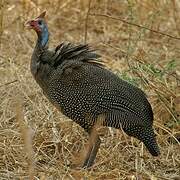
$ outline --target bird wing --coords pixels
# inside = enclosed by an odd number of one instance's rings
[[[125,120],[129,121],[133,124],[134,123],[135,125],[137,121],[139,125],[142,122],[146,124],[152,124],[153,120],[153,113],[150,105],[147,99],[145,97],[143,92],[143,94],[141,93],[133,90],[134,87],[131,89],[124,87],[122,88],[117,89],[119,90],[108,89],[106,93],[105,92],[106,96],[102,96],[98,104],[102,109],[107,109],[107,113],[108,111],[116,120],[117,121]],[[135,119],[140,119],[136,121]]]
[[[55,49],[54,56],[52,60],[53,66],[56,68],[63,62],[68,60],[81,61],[89,63],[94,63],[96,65],[100,66],[102,65],[100,59],[100,55],[96,54],[94,50],[91,50],[87,44],[83,45],[82,44],[78,45],[74,45],[70,43],[60,43]]]

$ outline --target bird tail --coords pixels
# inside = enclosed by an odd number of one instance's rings
[[[160,151],[157,143],[156,140],[154,133],[153,132],[153,136],[151,135],[147,136],[147,138],[145,138],[142,140],[148,150],[151,154],[151,155],[156,156],[160,155]]]
[[[148,150],[153,156],[157,156],[160,155],[160,151],[157,143],[156,140],[154,132],[152,128],[145,128],[141,126],[137,127],[136,125],[136,127],[132,127],[128,129],[124,129],[124,130],[127,134],[136,138],[143,142]]]

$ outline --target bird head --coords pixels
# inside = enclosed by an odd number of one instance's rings
[[[49,32],[48,34],[48,29],[45,19],[46,11],[44,11],[44,12],[39,15],[39,16],[34,19],[30,20],[25,23],[25,27],[27,27],[29,29],[33,29],[37,34],[41,42],[42,46],[46,45],[47,41],[48,43]]]
[[[40,14],[37,18],[30,20],[25,23],[25,25],[27,28],[35,30],[37,33],[37,34],[42,33],[44,28],[46,28],[47,24],[46,25],[45,19],[46,11],[44,11],[44,12]]]

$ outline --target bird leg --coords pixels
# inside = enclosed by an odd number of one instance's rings
[[[82,166],[82,168],[88,168],[92,166],[96,157],[98,150],[100,146],[101,141],[100,140],[99,136],[96,131],[97,130],[93,130],[90,134],[89,139],[88,148],[85,158],[84,162]]]
[[[96,157],[98,150],[100,146],[101,140],[100,140],[98,132],[97,132],[101,126],[103,126],[105,118],[105,114],[100,114],[97,119],[97,120],[91,129],[91,130],[88,131],[89,135],[88,145],[87,152],[85,156],[84,164],[83,162],[82,168],[88,168],[92,166]]]

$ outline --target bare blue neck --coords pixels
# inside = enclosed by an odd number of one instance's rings
[[[38,71],[40,60],[40,56],[43,51],[49,48],[48,47],[49,34],[47,26],[44,26],[43,31],[39,33],[37,33],[38,37],[35,48],[34,49],[31,60],[31,71],[34,76],[35,76]]]
[[[38,45],[41,46],[39,47],[43,49],[48,45],[49,35],[48,29],[47,25],[45,25],[42,32],[38,34]]]

